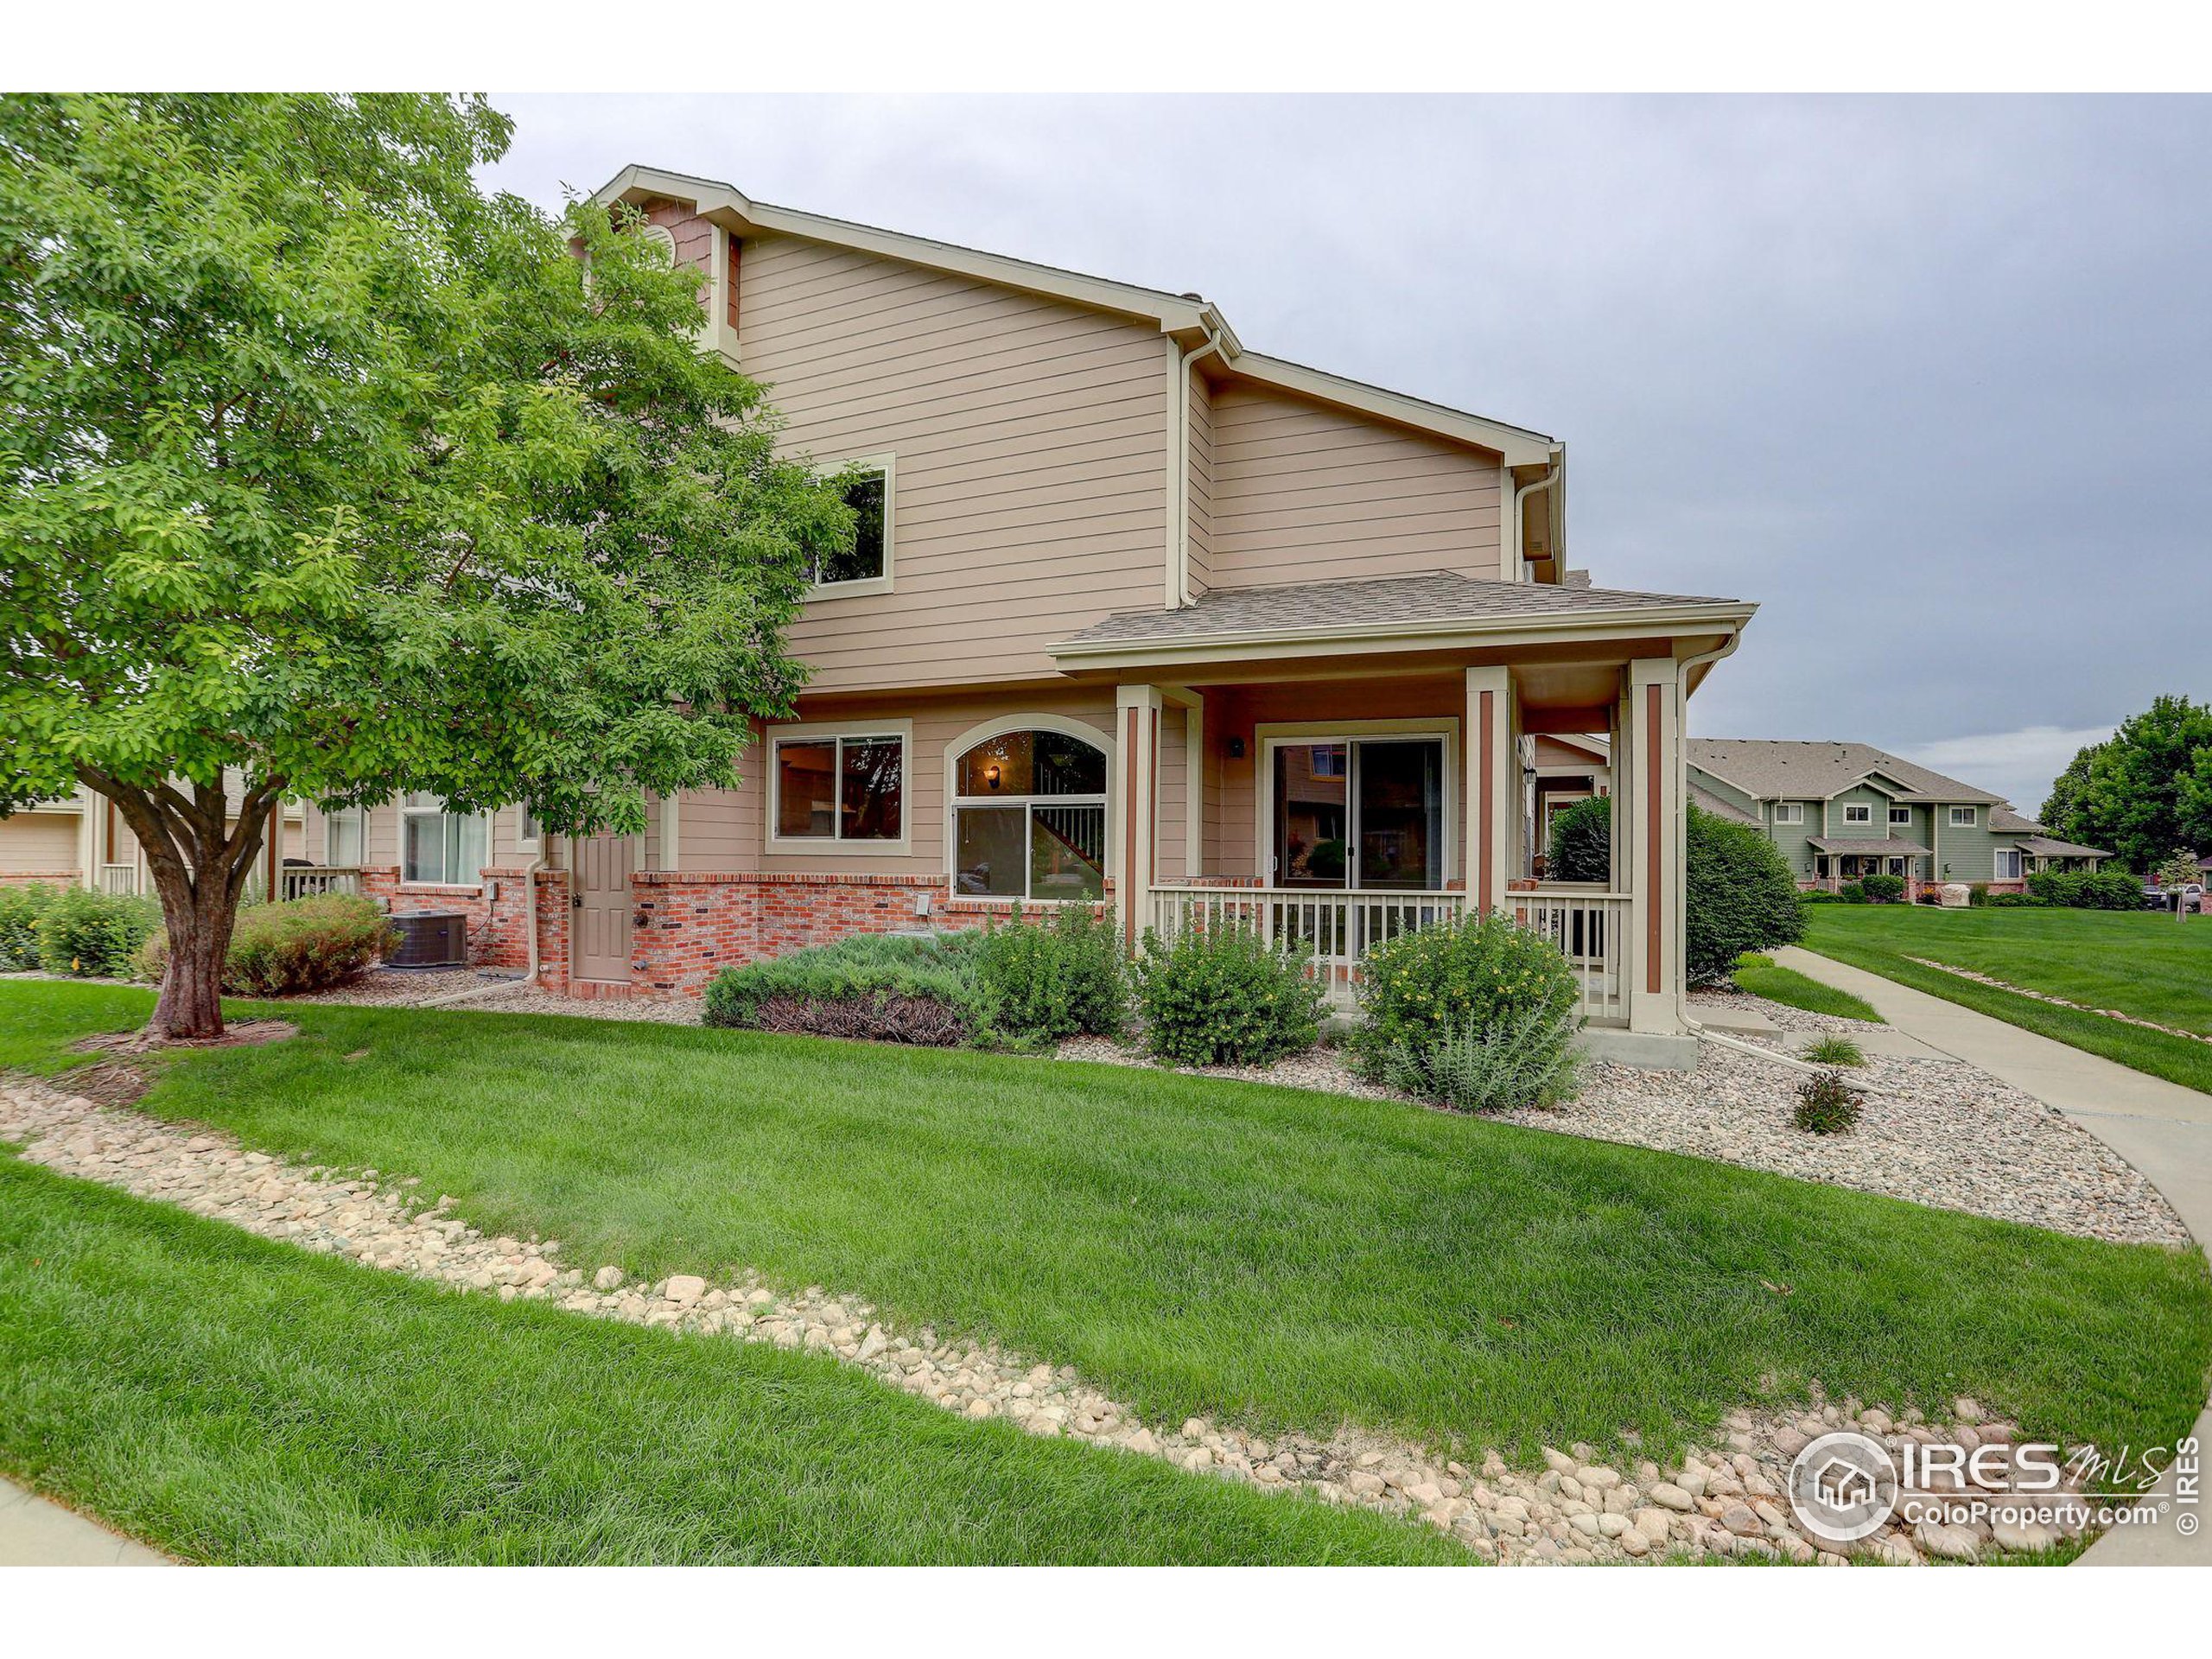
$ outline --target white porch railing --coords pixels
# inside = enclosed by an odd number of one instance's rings
[[[1558,945],[1574,969],[1582,986],[1582,1008],[1586,1018],[1593,1024],[1625,1024],[1629,1013],[1625,958],[1631,896],[1606,891],[1602,886],[1560,883],[1509,893],[1508,900],[1517,923]]]
[[[326,893],[358,893],[361,889],[362,869],[356,867],[282,867],[279,871],[279,896],[286,900]]]
[[[1147,920],[1154,934],[1166,944],[1190,927],[1249,926],[1268,943],[1283,942],[1309,953],[1332,1007],[1345,1011],[1356,1006],[1358,963],[1369,948],[1402,933],[1458,916],[1469,906],[1465,893],[1350,891],[1179,885],[1151,887]],[[1594,1024],[1625,1024],[1629,1008],[1624,961],[1630,897],[1600,888],[1558,885],[1507,895],[1513,919],[1557,944],[1573,964],[1581,984],[1583,1014]]]
[[[1148,925],[1163,944],[1170,943],[1185,929],[1241,925],[1255,929],[1269,944],[1284,943],[1309,954],[1332,1007],[1344,1010],[1354,1007],[1357,963],[1370,947],[1406,931],[1458,915],[1466,906],[1466,894],[1459,892],[1398,892],[1192,886],[1152,887]]]
[[[139,890],[139,872],[137,867],[132,864],[108,863],[98,866],[98,884],[100,891],[111,895],[135,895]]]

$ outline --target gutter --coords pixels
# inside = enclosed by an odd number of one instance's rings
[[[1220,334],[1208,328],[1205,340],[1179,355],[1176,429],[1179,439],[1174,474],[1175,507],[1170,531],[1173,539],[1173,589],[1177,609],[1196,602],[1190,585],[1189,477],[1191,464],[1191,375],[1196,361],[1212,353],[1226,363],[1228,353]]]

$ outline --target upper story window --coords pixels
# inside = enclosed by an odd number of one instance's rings
[[[419,791],[404,797],[402,807],[402,878],[404,881],[472,886],[480,880],[482,869],[488,861],[488,820],[482,815],[449,812],[435,795]]]
[[[905,842],[904,804],[909,743],[906,730],[831,732],[798,728],[772,739],[772,843],[804,844],[804,850],[882,850]]]
[[[1872,821],[1872,806],[1867,804],[1847,804],[1843,810],[1843,822],[1847,824],[1870,824]]]
[[[1018,729],[988,737],[953,758],[951,772],[955,887],[962,893],[1030,899],[1097,899],[1104,893],[1107,758],[1102,748],[1071,733],[1048,729]]]
[[[1977,810],[1974,805],[1951,805],[1948,809],[1948,823],[1951,827],[1974,828],[1977,822]]]
[[[814,572],[815,597],[831,597],[891,591],[893,568],[894,481],[893,457],[886,455],[860,459],[824,468],[824,472],[846,475],[842,493],[855,518],[855,535],[852,548],[820,559]]]
[[[1801,802],[1781,802],[1777,804],[1775,810],[1775,822],[1779,824],[1802,824],[1804,821],[1804,804]]]
[[[1894,826],[1910,826],[1913,817],[1912,809],[1909,806],[1891,805],[1888,812],[1888,822]]]

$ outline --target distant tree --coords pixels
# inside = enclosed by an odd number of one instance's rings
[[[2161,696],[2145,711],[2123,722],[2110,740],[2082,751],[2056,781],[2044,810],[2044,823],[2065,839],[2109,849],[2129,870],[2145,874],[2175,846],[2212,844],[2212,708],[2180,696]]]
[[[173,1039],[220,1032],[219,981],[240,896],[283,798],[359,805],[428,790],[463,812],[524,801],[553,833],[641,830],[648,793],[734,785],[750,720],[786,712],[803,675],[782,645],[814,557],[851,543],[854,519],[831,482],[774,455],[774,424],[758,387],[696,349],[697,282],[626,226],[580,206],[559,223],[512,196],[485,197],[472,170],[504,152],[511,125],[480,100],[436,97],[187,95],[0,98],[0,813],[86,783],[113,801],[144,851],[164,917],[168,956],[151,1031]]]
[[[2152,880],[2162,888],[2177,889],[2201,882],[2203,875],[2196,853],[2186,849],[2177,849],[2151,872]]]

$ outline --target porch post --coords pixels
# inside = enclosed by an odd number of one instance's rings
[[[1500,664],[1465,669],[1466,715],[1463,728],[1466,788],[1464,875],[1471,905],[1479,915],[1503,904],[1507,889],[1510,845],[1510,817],[1517,814],[1516,766],[1510,721],[1512,691],[1509,669]]]
[[[1149,907],[1149,888],[1154,878],[1159,760],[1159,731],[1165,702],[1160,690],[1149,685],[1121,685],[1116,690],[1116,730],[1120,775],[1109,799],[1109,867],[1115,887],[1114,899],[1126,944],[1133,950],[1142,935]]]
[[[103,855],[100,842],[106,820],[106,799],[87,785],[78,785],[76,791],[80,807],[78,839],[80,885],[91,889],[101,886]]]
[[[1637,658],[1628,664],[1624,747],[1635,760],[1624,798],[1617,794],[1617,821],[1625,820],[1630,921],[1626,955],[1630,1030],[1672,1033],[1681,1030],[1684,919],[1683,776],[1679,670],[1673,659]]]

